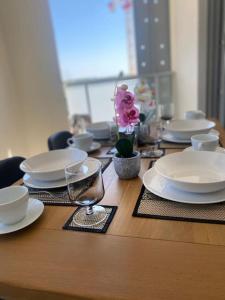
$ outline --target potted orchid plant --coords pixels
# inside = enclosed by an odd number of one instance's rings
[[[117,174],[121,179],[129,179],[133,178],[137,176],[140,170],[140,154],[138,151],[134,151],[134,140],[135,136],[134,127],[139,121],[139,111],[135,105],[135,98],[134,94],[128,91],[128,86],[124,84],[116,89],[114,100],[115,115],[115,119],[117,126],[118,131],[117,138],[117,142],[115,146],[118,152],[115,154],[113,159],[114,163],[114,167]]]

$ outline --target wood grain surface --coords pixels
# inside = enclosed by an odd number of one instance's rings
[[[225,299],[225,225],[206,224],[139,218],[132,217],[133,210],[142,185],[142,177],[149,165],[150,159],[142,159],[140,176],[132,180],[119,180],[114,170],[112,162],[104,173],[105,196],[101,204],[118,205],[118,210],[106,234],[101,234],[74,232],[62,230],[64,224],[74,210],[72,207],[45,206],[44,214],[35,223],[23,230],[10,234],[0,236],[0,298],[7,299],[120,299],[219,299]],[[217,122],[217,128],[220,132],[221,142],[225,147],[225,131]],[[105,148],[94,154],[103,157],[109,148]],[[167,153],[182,151],[179,149],[169,149]]]

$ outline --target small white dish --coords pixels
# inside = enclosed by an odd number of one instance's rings
[[[165,125],[165,129],[168,133],[172,134],[174,138],[179,139],[190,139],[191,137],[192,136],[197,134],[208,133],[211,129],[215,127],[215,123],[206,119],[192,120],[188,120],[185,119],[181,120],[173,120],[167,124]]]
[[[206,115],[203,111],[199,110],[192,110],[190,111],[186,111],[185,114],[185,119],[191,119],[189,120],[200,119],[205,119]]]
[[[64,178],[64,172],[65,166],[73,162],[77,164],[77,168],[78,170],[87,157],[87,152],[75,148],[69,149],[55,150],[39,154],[29,158],[23,161],[20,165],[20,169],[24,172],[30,175],[34,180],[47,181],[53,181],[58,180]]]
[[[8,225],[1,223],[0,224],[0,234],[4,234],[14,232],[26,227],[31,224],[40,217],[44,209],[44,207],[43,203],[39,200],[31,198],[28,201],[28,205],[27,212],[25,216],[22,220],[15,224]]]
[[[184,191],[198,193],[205,193],[214,192],[225,188],[225,158],[224,154],[216,152],[202,151],[188,151],[184,152],[180,152],[167,155],[157,160],[154,166],[158,174],[168,180],[169,183],[175,187]]]
[[[87,153],[91,153],[95,151],[100,149],[101,148],[101,144],[97,142],[93,142],[91,146],[87,151]]]
[[[34,180],[29,174],[25,174],[23,178],[23,181],[25,185],[32,188],[41,189],[52,189],[56,188],[65,187],[67,184],[65,177],[65,173],[63,179],[55,181],[44,181]],[[77,180],[75,181],[74,182],[82,180],[91,175],[95,172],[99,162],[99,160],[91,158],[87,158],[87,159],[83,164],[81,167],[82,173],[82,175],[77,174]]]
[[[111,127],[113,123],[111,122],[97,122],[89,125],[86,130],[92,134],[93,134],[94,139],[109,139],[110,137],[110,135]]]
[[[75,135],[67,140],[67,142],[68,146],[72,148],[76,148],[81,150],[86,151],[90,148],[93,142],[93,135],[90,133],[85,133],[81,134]]]
[[[191,137],[191,141],[193,149],[197,151],[215,151],[219,144],[219,136],[216,136],[218,135],[207,133],[209,134],[201,134],[195,135]]]
[[[182,203],[195,204],[209,204],[223,202],[225,201],[225,189],[217,192],[205,194],[185,192],[177,189],[171,185],[168,181],[157,173],[154,167],[146,172],[143,177],[143,183],[147,190],[148,190],[154,194],[165,199]]]
[[[101,144],[98,142],[93,142],[90,147],[85,151],[90,154],[91,153],[95,151],[100,149],[101,148]],[[72,146],[68,147],[71,148],[75,148]]]
[[[21,186],[11,186],[4,188],[0,189],[0,222],[9,225],[14,224],[20,221],[25,217],[27,209],[29,196],[27,187]]]
[[[216,152],[225,154],[225,148],[219,147],[217,147],[215,151]],[[195,150],[194,150],[192,146],[186,148],[182,151],[186,151],[184,152],[189,151],[197,151]]]
[[[164,132],[161,137],[162,139],[162,140],[174,143],[183,144],[190,144],[191,142],[191,140],[189,139],[178,139],[171,134],[172,133]]]

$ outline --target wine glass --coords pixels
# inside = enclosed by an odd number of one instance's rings
[[[158,105],[158,118],[161,119],[162,123],[162,125],[168,124],[172,119],[174,115],[174,103],[170,102],[169,103],[165,103],[161,104]]]
[[[107,214],[105,208],[101,206],[94,205],[101,201],[104,196],[104,185],[102,175],[102,167],[101,162],[95,159],[89,158],[89,161],[96,166],[93,171],[89,175],[85,176],[85,169],[81,167],[79,171],[74,163],[72,163],[65,168],[65,174],[67,185],[68,190],[69,198],[72,203],[81,207],[74,216],[73,220],[77,225],[85,227],[93,226],[102,222],[106,218]],[[78,179],[83,177],[83,179]]]

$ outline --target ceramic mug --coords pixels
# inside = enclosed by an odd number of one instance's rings
[[[205,117],[205,113],[203,111],[199,110],[193,110],[191,111],[186,111],[185,114],[185,119],[195,120],[196,119],[204,119]]]
[[[28,189],[26,187],[22,186],[11,186],[13,187],[9,187],[1,189],[0,190],[0,222],[7,225],[14,224],[20,221],[25,217],[27,209],[29,197]]]
[[[219,138],[217,135],[209,134],[198,134],[200,135],[195,135],[191,137],[191,141],[193,149],[197,151],[215,151],[218,146],[219,142]]]
[[[93,135],[89,133],[83,133],[85,134],[80,134],[72,137],[67,140],[67,144],[71,147],[78,148],[82,150],[87,151],[90,149],[93,142]]]

